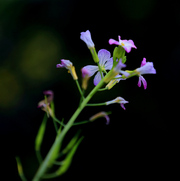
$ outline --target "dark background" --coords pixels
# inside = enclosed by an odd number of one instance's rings
[[[154,64],[157,74],[144,76],[148,84],[147,91],[137,86],[138,78],[134,77],[126,81],[122,81],[110,91],[100,92],[93,98],[92,102],[104,102],[120,96],[129,101],[125,111],[117,104],[104,107],[86,108],[78,119],[83,121],[99,111],[111,111],[110,123],[107,127],[104,119],[85,125],[74,128],[67,136],[67,142],[79,128],[85,137],[79,148],[67,173],[62,176],[60,180],[75,179],[83,180],[90,179],[103,179],[108,178],[115,180],[134,178],[146,180],[150,178],[171,178],[177,174],[177,153],[179,127],[179,81],[180,73],[179,69],[180,43],[179,27],[180,23],[180,7],[177,1],[141,0],[113,0],[109,1],[55,0],[0,0],[0,123],[1,177],[6,176],[6,180],[20,180],[17,173],[15,158],[16,154],[21,158],[26,176],[30,181],[38,166],[34,151],[34,140],[39,126],[43,117],[44,113],[37,108],[37,103],[43,99],[42,91],[52,89],[55,94],[56,115],[60,119],[64,117],[67,121],[76,109],[79,101],[79,94],[75,84],[70,75],[64,69],[56,69],[56,65],[62,58],[72,60],[81,81],[81,68],[86,65],[93,64],[90,53],[85,44],[80,39],[80,32],[90,30],[97,51],[103,48],[107,49],[112,53],[114,47],[107,44],[110,38],[117,39],[119,34],[124,39],[132,39],[137,47],[137,50],[133,49],[127,56],[127,69],[131,70],[140,66],[143,57]],[[46,154],[54,139],[54,130],[52,122],[48,120],[48,127],[41,154]],[[88,91],[93,87],[91,78]]]

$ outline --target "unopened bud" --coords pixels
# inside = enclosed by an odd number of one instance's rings
[[[108,125],[110,121],[110,119],[108,115],[108,113],[101,111],[103,112],[100,112],[96,114],[89,118],[91,119],[88,120],[93,121],[99,118],[104,117],[106,120],[106,124]]]
[[[87,89],[89,78],[90,80],[90,78],[89,74],[90,76],[90,71],[86,69],[81,69],[82,73],[82,87],[85,91]]]

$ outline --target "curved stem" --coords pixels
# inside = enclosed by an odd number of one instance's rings
[[[83,98],[84,100],[84,96],[83,91],[82,91],[80,86],[78,80],[75,80],[77,86],[80,93],[82,99]]]
[[[92,104],[88,104],[85,106],[102,106],[107,104],[105,103],[96,103]]]
[[[79,122],[73,123],[73,126],[79,125],[83,124],[90,123],[90,121],[81,121],[83,122]]]
[[[106,87],[98,90],[99,91],[104,91],[109,89]]]

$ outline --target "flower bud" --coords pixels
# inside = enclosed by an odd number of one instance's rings
[[[128,103],[129,102],[124,99],[125,98],[120,97],[117,97],[116,99],[109,101],[106,102],[106,105],[117,103],[119,103],[121,107],[125,110],[124,104]]]
[[[100,112],[96,114],[89,118],[91,119],[88,120],[93,121],[99,118],[104,117],[106,120],[106,124],[108,125],[110,121],[110,119],[108,115],[108,113],[101,111],[103,112]]]
[[[87,89],[89,78],[90,80],[90,71],[87,69],[82,69],[84,68],[81,69],[82,73],[82,87],[85,91]]]
[[[117,58],[119,60],[120,59],[124,59],[125,53],[125,49],[123,47],[119,46],[117,48],[116,46],[113,52],[113,61],[116,62]],[[124,61],[123,63],[125,63]]]

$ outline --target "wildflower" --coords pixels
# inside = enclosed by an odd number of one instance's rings
[[[125,99],[121,97],[117,97],[116,99],[106,102],[106,106],[107,105],[115,103],[120,103],[120,106],[125,110],[124,104],[129,103],[129,102],[125,100]]]
[[[49,90],[47,91],[45,91],[43,92],[45,96],[45,99],[43,100],[38,103],[38,108],[40,108],[47,113],[48,117],[49,115],[53,116],[54,114],[50,106],[50,105],[53,100],[54,95],[53,91]]]
[[[102,50],[99,50],[98,54],[100,69],[101,67],[102,72],[106,72],[106,70],[111,70],[111,69],[113,65],[113,59],[109,57],[111,56],[110,52],[104,49],[100,49]],[[82,71],[88,71],[89,73],[89,77],[93,76],[97,71],[97,75],[96,73],[94,80],[94,85],[96,85],[100,82],[101,78],[101,74],[99,70],[99,67],[94,65],[88,65],[84,67],[83,66]]]
[[[119,36],[118,35],[119,41],[113,40],[115,39],[110,39],[109,42],[110,45],[115,44],[123,47],[126,51],[128,54],[131,50],[131,48],[133,48],[137,49],[137,47],[135,46],[133,41],[131,40],[121,40],[121,37]]]
[[[110,121],[110,119],[107,113],[102,111],[103,112],[100,112],[96,114],[89,118],[90,121],[93,121],[101,117],[104,117],[106,120],[106,124],[108,125]]]
[[[74,80],[77,80],[78,78],[76,73],[75,68],[72,63],[73,62],[71,62],[68,60],[66,60],[62,59],[61,62],[61,64],[57,64],[56,67],[59,68],[64,68],[68,69],[68,72],[71,73],[72,76]]]
[[[84,41],[89,49],[92,48],[94,48],[94,44],[92,40],[90,31],[88,30],[85,32],[81,32],[81,34],[80,39]]]
[[[143,76],[141,75],[144,74],[156,74],[156,70],[154,69],[153,62],[146,62],[146,58],[143,58],[142,62],[141,63],[141,67],[136,69],[135,72],[138,74],[139,78],[138,82],[138,86],[141,87],[141,81],[143,84],[145,90],[147,87],[147,83]]]
[[[96,50],[94,46],[95,46],[92,40],[90,31],[88,30],[85,32],[81,32],[81,34],[80,39],[84,41],[89,49],[92,55],[94,62],[97,63],[99,62],[99,60]]]

